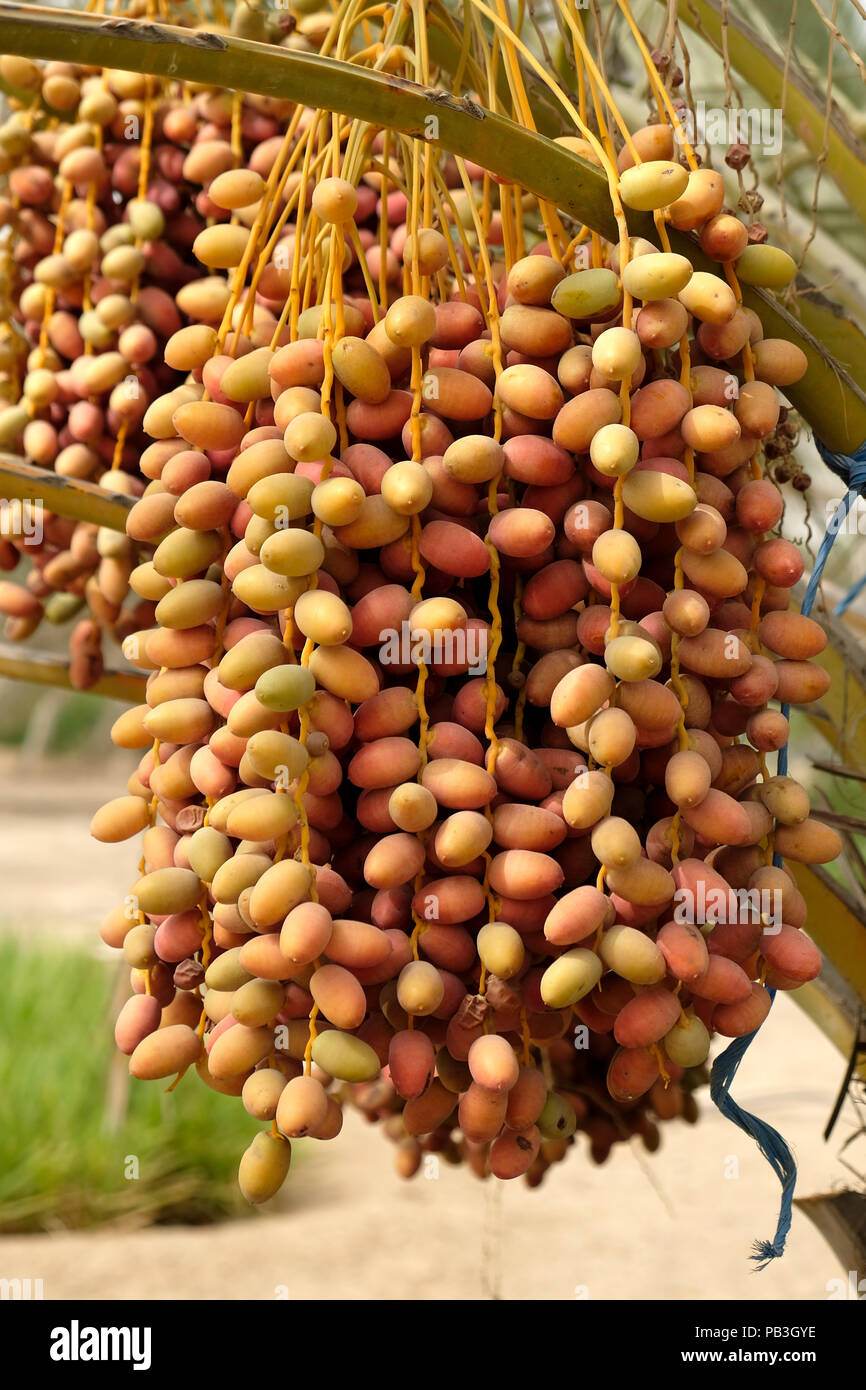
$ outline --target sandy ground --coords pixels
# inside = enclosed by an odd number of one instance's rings
[[[659,1153],[620,1146],[601,1169],[590,1164],[582,1145],[532,1193],[519,1184],[487,1185],[443,1164],[438,1173],[405,1184],[393,1174],[388,1143],[353,1115],[334,1144],[310,1144],[278,1201],[247,1221],[211,1226],[0,1238],[0,1277],[42,1278],[46,1299],[490,1299],[826,1299],[828,1282],[845,1274],[834,1255],[805,1217],[796,1211],[786,1256],[759,1274],[748,1261],[752,1239],[772,1237],[778,1209],[779,1183],[751,1141],[717,1113],[704,1092],[700,1125],[665,1124]],[[86,833],[89,816],[101,800],[120,791],[122,764],[84,776],[73,768],[19,767],[7,757],[0,765],[1,920],[28,934],[93,940],[96,922],[123,895],[136,871],[130,846],[97,846]],[[790,1142],[799,1163],[798,1193],[804,1196],[846,1186],[849,1173],[838,1160],[838,1149],[851,1128],[851,1112],[827,1146],[820,1136],[843,1072],[843,1060],[790,1000],[780,996],[758,1042],[749,1052],[735,1081],[734,1096],[778,1128]]]

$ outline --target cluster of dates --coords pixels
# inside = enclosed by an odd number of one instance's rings
[[[486,219],[484,245],[474,220],[487,195],[480,170],[455,206],[469,232],[413,220],[404,184],[384,190],[382,168],[314,181],[262,262],[228,347],[215,330],[230,283],[215,272],[195,285],[197,321],[168,335],[164,357],[186,380],[148,404],[141,469],[148,481],[128,520],[130,536],[155,548],[129,579],[156,619],[126,639],[126,656],[148,674],[146,702],[119,717],[113,741],[142,753],[125,794],[96,813],[92,833],[110,842],[143,832],[143,874],[101,932],[129,961],[134,991],[116,1025],[134,1077],[165,1078],[190,1069],[267,1124],[241,1160],[240,1187],[254,1203],[272,1196],[288,1172],[293,1137],[334,1138],[347,1100],[384,1125],[407,1175],[432,1151],[498,1177],[537,1181],[582,1130],[597,1161],[631,1133],[658,1142],[651,1116],[695,1115],[691,1092],[715,1036],[741,1037],[764,1021],[772,988],[792,989],[820,971],[793,874],[772,861],[827,862],[840,851],[837,834],[811,815],[806,791],[765,764],[787,739],[787,720],[774,703],[807,704],[826,690],[821,626],[790,611],[803,558],[778,532],[784,500],[758,463],[779,418],[779,395],[807,366],[796,345],[768,338],[737,292],[740,279],[778,288],[793,270],[784,252],[754,244],[725,203],[721,176],[675,162],[670,128],[638,130],[617,175],[623,205],[655,213],[660,240],[599,244],[595,265],[574,271],[549,242],[515,258],[498,213]],[[213,169],[204,197],[248,216],[204,228],[191,248],[207,269],[245,278],[256,213],[268,200],[254,155],[246,168]],[[668,250],[666,227],[697,233],[718,274]]]
[[[0,75],[18,95],[0,133],[3,223],[10,227],[6,267],[5,335],[0,342],[0,448],[65,479],[94,482],[109,492],[136,499],[144,489],[138,461],[149,440],[143,422],[150,404],[183,379],[164,355],[169,338],[204,312],[220,317],[229,297],[216,305],[192,248],[205,227],[231,217],[204,193],[215,175],[249,158],[250,167],[267,172],[289,103],[248,96],[235,114],[231,94],[210,89],[187,93],[143,75],[0,57]],[[0,582],[0,608],[7,640],[25,641],[44,620],[58,626],[70,625],[71,681],[76,688],[89,688],[102,673],[105,634],[118,641],[152,620],[152,605],[129,598],[129,576],[140,555],[134,534],[61,516],[26,502],[6,505],[0,528],[0,570],[23,574]]]

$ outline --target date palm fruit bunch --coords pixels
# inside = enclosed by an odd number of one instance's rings
[[[5,407],[0,410],[0,447],[64,478],[85,480],[134,500],[147,486],[138,464],[150,438],[144,424],[150,404],[184,382],[184,364],[165,358],[168,340],[189,324],[215,341],[215,328],[224,308],[191,248],[207,225],[239,224],[255,215],[242,207],[230,211],[212,202],[204,191],[217,175],[244,163],[253,197],[291,103],[204,89],[191,91],[132,72],[87,70],[61,61],[42,64],[8,56],[0,59],[0,76],[21,95],[0,131],[0,176],[5,184],[4,219],[12,229],[6,249],[14,297],[0,351]],[[17,527],[14,510],[3,520],[0,567],[11,573],[23,557],[32,563],[22,583],[6,579],[0,588],[7,640],[25,641],[44,619],[59,626],[71,623],[71,679],[84,689],[101,675],[103,635],[118,640],[154,620],[150,600],[129,598],[129,574],[143,556],[134,525],[128,534],[44,512],[38,537],[24,509]]]
[[[134,593],[156,606],[154,624],[126,638],[126,655],[147,677],[146,701],[117,719],[112,740],[140,755],[125,792],[94,816],[93,835],[112,842],[143,833],[140,877],[101,931],[130,965],[132,994],[118,1018],[117,1039],[135,1077],[157,1079],[187,1072],[240,1101],[265,1126],[240,1161],[240,1186],[252,1203],[270,1198],[288,1173],[292,1138],[336,1136],[347,1100],[384,1127],[408,1176],[431,1151],[487,1174],[536,1182],[583,1132],[596,1162],[633,1132],[655,1147],[654,1116],[695,1115],[693,1095],[713,1041],[750,1034],[768,1014],[771,988],[794,989],[821,968],[791,871],[772,862],[826,863],[840,851],[836,833],[810,814],[807,792],[766,765],[789,731],[778,704],[806,705],[826,691],[822,628],[791,609],[804,560],[780,532],[783,498],[760,465],[785,390],[806,368],[798,346],[765,336],[758,315],[741,304],[740,280],[781,288],[794,266],[778,249],[755,245],[726,203],[722,178],[676,147],[671,120],[658,119],[616,147],[577,117],[566,144],[606,175],[620,236],[609,242],[433,144],[297,106],[260,187],[256,160],[215,174],[204,193],[219,208],[256,207],[255,218],[207,226],[192,243],[213,308],[167,338],[165,359],[187,377],[147,407],[144,493],[130,514],[130,532],[155,548],[130,576]],[[656,239],[629,237],[629,210],[652,213]],[[407,47],[390,70],[419,73]]]

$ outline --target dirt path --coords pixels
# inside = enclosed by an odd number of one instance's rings
[[[47,932],[79,945],[88,942],[99,948],[98,922],[121,900],[136,877],[136,848],[128,843],[109,845],[97,843],[89,834],[89,820],[103,802],[124,792],[126,778],[135,764],[135,755],[108,753],[103,761],[87,769],[72,759],[27,762],[9,749],[0,748],[0,924],[35,936]]]
[[[748,1261],[752,1239],[773,1236],[780,1185],[751,1141],[719,1116],[702,1092],[700,1125],[664,1124],[662,1149],[654,1156],[621,1146],[601,1169],[573,1151],[535,1193],[515,1182],[495,1189],[443,1164],[437,1177],[404,1183],[393,1174],[390,1147],[372,1128],[350,1116],[343,1135],[331,1145],[309,1144],[276,1210],[222,1226],[11,1237],[0,1240],[0,1277],[42,1278],[46,1298],[175,1299],[481,1299],[496,1291],[505,1299],[825,1299],[828,1282],[844,1271],[806,1218],[795,1212],[787,1255],[760,1274]],[[26,778],[13,778],[7,761],[0,825],[3,866],[2,920],[24,931],[93,941],[94,926],[124,893],[135,871],[130,846],[102,847],[89,840],[86,823],[101,797],[117,794],[123,773],[92,775],[31,769]],[[845,1185],[848,1174],[835,1158],[849,1125],[827,1146],[820,1135],[843,1071],[842,1059],[790,1000],[780,996],[759,1040],[741,1066],[734,1089],[737,1099],[781,1130],[797,1153],[801,1196]],[[51,871],[46,871],[46,833],[50,838]]]

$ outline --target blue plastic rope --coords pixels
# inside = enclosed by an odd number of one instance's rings
[[[741,1061],[759,1030],[733,1040],[712,1065],[710,1087],[711,1097],[722,1114],[752,1138],[779,1178],[782,1188],[780,1213],[773,1241],[755,1241],[751,1258],[762,1270],[772,1259],[781,1257],[792,1221],[792,1204],[797,1172],[796,1164],[787,1142],[772,1126],[739,1107],[730,1094],[730,1088]],[[847,491],[838,506],[820,546],[801,607],[802,614],[808,616],[812,609],[822,574],[834,542],[855,500],[866,488],[866,440],[852,457],[829,452],[816,437],[815,444],[830,469],[846,483]],[[788,764],[788,742],[777,753],[777,775],[785,775]],[[866,584],[866,575],[846,596],[836,611],[843,611]],[[775,854],[774,865],[782,867],[781,855]],[[782,714],[789,717],[789,705],[782,704]],[[772,1005],[777,991],[768,989]]]
[[[866,574],[863,575],[847,592],[833,610],[834,617],[842,615],[859,595],[866,586]]]
[[[740,1063],[759,1029],[744,1036],[735,1038],[712,1065],[710,1091],[712,1100],[723,1115],[752,1138],[779,1178],[782,1185],[782,1196],[778,1223],[773,1241],[754,1241],[752,1258],[761,1270],[769,1261],[782,1256],[792,1217],[792,1202],[797,1173],[796,1164],[786,1141],[773,1127],[740,1107],[730,1094],[730,1088]],[[772,1001],[775,997],[775,990],[768,990]]]
[[[858,496],[866,490],[866,440],[851,457],[828,450],[816,436],[815,443],[822,458],[832,472],[846,484],[847,491],[837,507],[820,546],[801,607],[802,614],[807,617],[811,612],[825,566],[834,542]],[[843,612],[866,582],[865,575],[845,597],[835,611]],[[786,775],[788,765],[788,742],[779,751],[777,761],[777,775]],[[780,709],[785,718],[789,717],[789,705],[783,704]],[[777,867],[781,867],[781,857],[773,856]]]
[[[849,491],[845,515],[854,501],[866,488],[866,442],[851,458],[833,453],[816,441],[821,456],[835,474],[848,483]],[[866,586],[866,573],[849,590],[833,611],[836,616],[843,614]],[[836,524],[835,516],[832,524]]]

